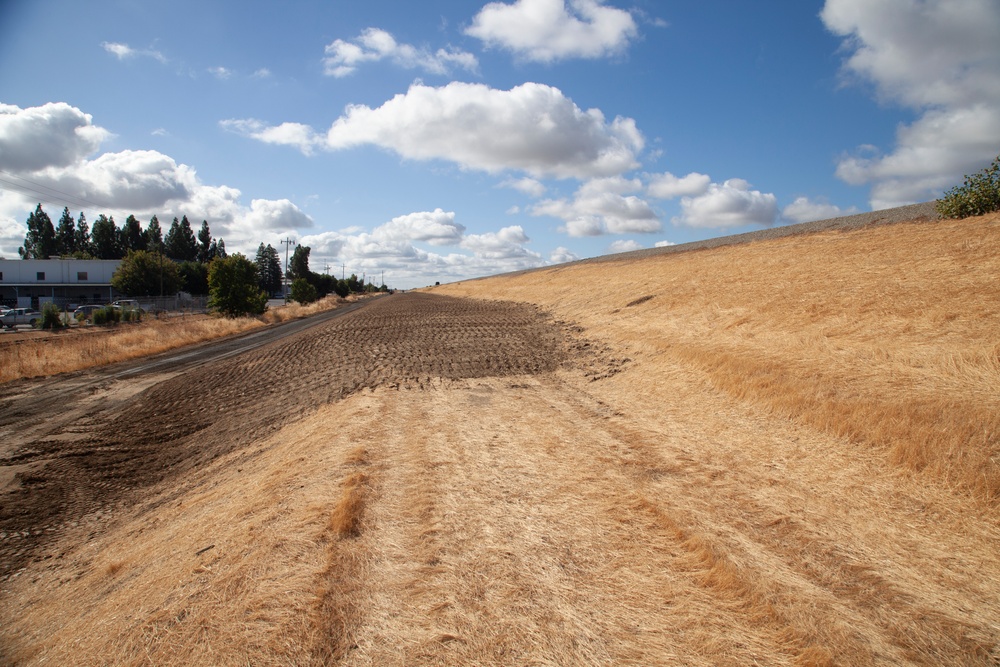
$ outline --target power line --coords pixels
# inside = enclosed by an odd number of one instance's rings
[[[32,181],[23,177],[0,171],[0,182],[12,187],[4,187],[0,184],[0,188],[22,195],[29,195],[41,203],[69,208],[88,209],[102,213],[106,212],[110,215],[117,215],[123,219],[128,217],[131,213],[94,202],[81,196],[71,194],[43,184]],[[16,179],[28,184],[19,183],[7,179]]]

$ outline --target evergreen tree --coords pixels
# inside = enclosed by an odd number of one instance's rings
[[[19,254],[22,259],[47,259],[57,253],[56,233],[50,218],[43,210],[39,202],[34,212],[30,214],[26,222],[28,227],[23,246],[19,248]]]
[[[120,259],[124,257],[120,244],[120,233],[112,217],[101,214],[95,222],[91,234],[93,246],[93,254],[99,259]]]
[[[197,236],[198,244],[198,251],[197,260],[205,264],[213,259],[212,248],[212,239],[209,226],[206,220],[204,220]]]
[[[280,259],[277,251],[269,244],[265,247],[262,242],[258,248],[255,262],[257,267],[258,283],[261,289],[270,294],[278,293],[282,289],[281,268]]]
[[[76,222],[76,232],[75,230],[77,252],[82,256],[90,258],[94,258],[94,251],[91,233],[87,220],[82,210]]]
[[[310,274],[309,263],[310,247],[299,245],[294,249],[289,265],[287,278],[293,281],[298,278],[308,279]]]
[[[81,211],[76,224],[75,239],[75,243],[76,253],[81,256],[93,256],[93,251],[91,237],[89,226],[86,220],[84,213]]]
[[[56,239],[57,253],[61,256],[68,256],[73,254],[76,250],[76,235],[75,222],[67,207],[65,207],[56,230]]]
[[[218,241],[216,257],[225,259],[228,256],[226,250],[224,240],[220,238]]]
[[[150,250],[160,250],[164,247],[164,242],[161,228],[157,216],[153,215],[144,233],[146,248]]]
[[[125,252],[139,250],[147,250],[147,244],[143,231],[139,222],[134,215],[129,215],[121,231],[122,247]]]
[[[172,223],[168,229],[164,239],[165,255],[171,259],[178,260],[182,259],[178,253],[180,250],[180,223],[178,218],[174,217]]]
[[[184,215],[180,223],[175,216],[165,240],[167,257],[179,261],[197,261],[198,254],[197,241],[187,218]]]

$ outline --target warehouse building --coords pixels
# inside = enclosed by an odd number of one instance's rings
[[[95,304],[108,303],[120,297],[111,285],[111,279],[121,260],[46,259],[13,260],[0,260],[0,302],[7,306],[40,308],[43,303],[52,302],[67,308],[85,304]]]

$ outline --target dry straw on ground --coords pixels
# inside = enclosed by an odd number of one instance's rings
[[[395,295],[306,336],[227,362],[221,390],[238,396],[279,358],[310,364],[308,378],[347,389],[278,431],[256,430],[248,442],[126,502],[83,516],[32,565],[0,585],[0,660],[16,664],[299,665],[607,664],[624,665],[995,665],[1000,663],[1000,528],[997,499],[1000,332],[1000,216],[829,232],[667,256],[574,265],[435,288],[432,293],[533,303],[554,317],[531,319],[508,304]],[[525,355],[547,353],[552,363],[496,365],[496,350],[513,339]],[[566,356],[532,343],[560,326]],[[206,449],[214,432],[209,425],[185,443]],[[257,392],[254,401],[288,399]]]
[[[1000,274],[1000,215],[972,219],[925,222],[785,238],[719,249],[629,261],[577,265],[441,288],[448,293],[490,296],[534,302],[655,360],[671,360],[700,369],[717,388],[779,414],[881,451],[908,470],[927,472],[991,504],[1000,501],[1000,309],[996,279]]]

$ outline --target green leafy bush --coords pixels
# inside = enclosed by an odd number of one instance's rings
[[[318,292],[315,286],[311,284],[304,278],[296,278],[291,285],[290,295],[291,299],[301,304],[307,304],[315,301],[318,297]]]
[[[110,306],[105,307],[95,311],[92,316],[92,321],[94,325],[111,325],[115,324],[121,320],[121,311]]]
[[[965,176],[964,183],[949,190],[937,201],[936,208],[941,216],[947,218],[963,218],[973,216],[982,215],[1000,210],[1000,156],[998,156],[989,167],[975,174]]]
[[[213,260],[209,268],[208,278],[210,295],[209,307],[229,317],[237,317],[262,314],[267,309],[267,295],[257,284],[256,265],[241,254],[237,253],[230,256]]]
[[[142,318],[142,312],[139,308],[126,307],[119,310],[116,309],[116,312],[119,312],[121,316],[121,321],[126,322],[140,322]]]
[[[42,329],[56,329],[61,328],[65,325],[62,320],[62,313],[59,307],[53,303],[49,302],[44,304],[42,308],[42,314],[41,325]]]

